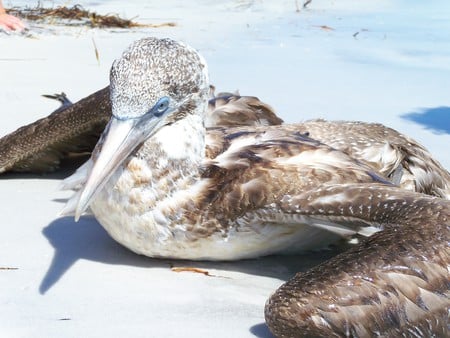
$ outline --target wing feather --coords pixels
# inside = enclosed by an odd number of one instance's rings
[[[109,118],[110,111],[109,92],[107,87],[73,104],[58,110],[46,117],[26,126],[22,127],[0,139],[0,173],[8,171],[27,172],[43,172],[52,171],[59,167],[61,159],[75,153],[82,153],[89,152],[93,149]]]
[[[297,196],[284,205],[287,211],[300,209],[308,214],[318,215],[318,206],[324,210],[332,210],[336,217],[352,217],[379,222],[384,229],[346,252],[304,273],[299,273],[275,292],[265,306],[266,320],[273,333],[278,336],[398,336],[406,333],[421,336],[449,336],[450,285],[450,273],[448,267],[450,263],[450,205],[448,201],[400,190],[394,187],[356,185],[352,187],[344,186],[328,187],[314,193],[306,204],[305,196]],[[337,207],[331,196],[344,195],[349,199]],[[356,216],[350,209],[356,205],[364,205]]]

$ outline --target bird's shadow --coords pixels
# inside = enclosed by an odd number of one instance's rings
[[[54,254],[49,267],[39,287],[40,294],[44,294],[54,286],[69,270],[74,263],[81,259],[116,265],[124,265],[149,268],[158,267],[169,268],[176,265],[191,266],[204,269],[216,269],[241,272],[250,274],[274,277],[284,280],[291,278],[296,272],[304,271],[332,257],[346,249],[344,244],[331,249],[297,255],[277,255],[256,259],[251,259],[229,262],[182,261],[150,258],[136,254],[115,242],[92,216],[86,216],[81,218],[79,222],[75,223],[72,217],[63,217],[55,220],[43,229],[43,234],[54,248]]]
[[[259,323],[261,324],[257,324],[251,327],[249,331],[256,337],[261,338],[275,338],[271,332],[270,331],[266,323]]]
[[[82,259],[116,265],[124,265],[149,268],[160,267],[169,269],[173,266],[191,266],[203,269],[214,269],[243,272],[250,274],[274,277],[284,280],[291,278],[296,272],[304,271],[326,260],[347,249],[349,247],[343,244],[330,249],[298,255],[277,255],[256,259],[251,259],[232,262],[193,262],[151,258],[135,254],[114,241],[100,225],[93,216],[86,216],[81,218],[79,222],[75,223],[72,217],[65,217],[57,219],[44,228],[43,233],[54,248],[54,256],[39,288],[40,293],[44,294],[51,289],[78,260]],[[265,323],[258,323],[249,328],[250,333],[259,338],[273,338],[273,336]]]
[[[450,107],[444,106],[429,108],[423,109],[418,112],[412,112],[405,114],[401,115],[402,118],[409,120],[422,125],[426,128],[431,130],[437,133],[443,133],[450,134]]]

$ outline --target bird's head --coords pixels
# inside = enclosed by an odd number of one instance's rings
[[[94,165],[80,194],[75,214],[77,220],[80,216],[115,171],[137,147],[164,127],[184,118],[189,114],[199,114],[203,117],[205,106],[207,102],[209,90],[207,67],[202,57],[192,48],[176,41],[168,39],[146,38],[134,42],[112,65],[110,76],[110,96],[112,108],[112,116],[93,154]]]

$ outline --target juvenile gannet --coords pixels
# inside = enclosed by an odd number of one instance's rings
[[[401,189],[390,182],[401,183],[408,166],[437,166],[437,174],[419,173],[427,178],[439,176],[440,167],[421,147],[416,161],[397,160],[398,155],[406,152],[374,138],[374,148],[387,144],[387,159],[368,148],[360,152],[365,125],[345,123],[337,124],[337,130],[362,130],[350,146],[337,141],[332,147],[318,140],[313,127],[304,129],[299,125],[263,126],[206,129],[204,125],[209,89],[206,63],[194,49],[172,40],[148,38],[134,42],[112,66],[110,88],[112,116],[89,161],[65,182],[66,188],[78,189],[65,211],[74,212],[77,219],[90,206],[97,219],[115,239],[135,252],[149,256],[197,259],[235,259],[302,250],[322,246],[334,239],[325,233],[344,235],[377,233],[351,250],[304,274],[297,275],[278,290],[266,304],[266,320],[272,332],[279,337],[308,336],[427,334],[446,335],[449,329],[450,202]],[[448,197],[448,173],[442,168],[443,176],[436,195]],[[396,138],[394,131],[378,126],[383,139]],[[412,171],[411,189],[418,189],[416,172]]]

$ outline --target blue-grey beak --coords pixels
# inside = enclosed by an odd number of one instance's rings
[[[113,116],[109,122],[100,140],[95,149],[92,157],[94,164],[88,176],[88,178],[80,194],[75,211],[75,219],[77,222],[83,212],[87,209],[92,200],[108,181],[115,171],[139,145],[152,136],[165,124],[166,117],[177,109],[169,108],[167,103],[161,110],[160,100],[148,113],[140,117],[120,118]]]

